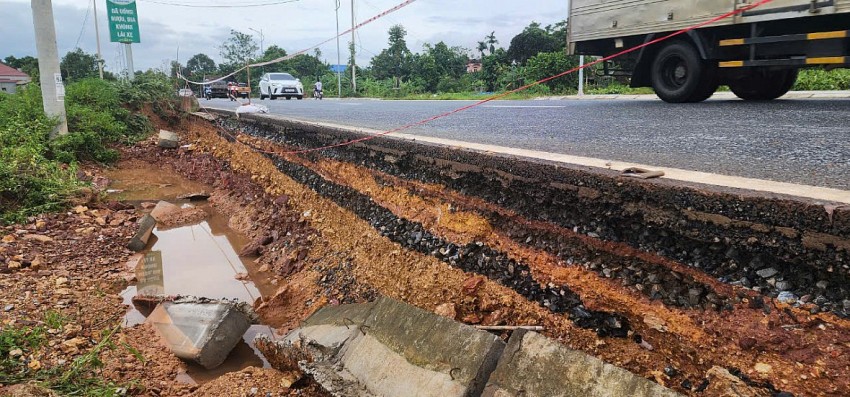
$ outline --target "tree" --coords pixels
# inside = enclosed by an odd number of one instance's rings
[[[17,58],[13,56],[8,56],[4,59],[4,63],[14,68],[22,70],[25,73],[30,76],[33,82],[38,82],[40,77],[38,66],[38,62],[37,58],[30,56],[25,56],[21,58]]]
[[[253,36],[231,29],[231,36],[219,47],[221,57],[224,60],[220,66],[221,69],[231,71],[239,68],[252,61],[255,57],[259,49],[259,47],[253,39]]]
[[[578,66],[578,56],[567,56],[564,48],[553,52],[541,52],[528,59],[526,64],[527,74],[528,78],[535,81],[559,74],[563,72],[574,68]],[[552,92],[564,93],[577,87],[578,81],[578,74],[574,73],[543,83],[549,87]]]
[[[499,43],[499,42],[495,37],[495,31],[494,31],[489,35],[484,37],[486,42],[489,46],[490,55],[493,55],[495,51],[495,45]]]
[[[485,52],[488,48],[488,44],[483,41],[479,41],[477,47],[477,51],[479,52],[480,56],[479,60],[480,59],[483,59],[484,55],[484,50]]]
[[[172,78],[178,79],[178,73],[181,75],[185,76],[188,72],[187,68],[183,66],[183,65],[176,61],[171,61],[170,64],[170,71],[169,76]]]
[[[318,78],[325,73],[328,69],[327,65],[326,65],[317,58],[313,56],[304,54],[300,54],[292,58],[288,63],[289,70],[297,77],[304,79],[304,80]]]
[[[376,56],[372,60],[372,70],[376,79],[392,78],[397,87],[401,80],[409,75],[412,57],[411,53],[406,44],[405,37],[407,33],[402,25],[394,25],[389,30],[389,48],[383,50]]]
[[[565,48],[566,40],[566,21],[562,21],[554,26],[550,25],[543,29],[539,23],[533,22],[520,33],[512,39],[508,51],[508,55],[510,59],[523,65],[530,58],[540,53],[549,52],[553,52]]]
[[[187,62],[186,67],[189,74],[193,76],[200,76],[210,74],[214,74],[216,71],[216,64],[210,57],[203,53],[199,53],[190,58]]]
[[[500,77],[510,72],[510,68],[507,53],[503,48],[498,48],[493,54],[485,56],[482,62],[482,80],[488,91],[496,91],[502,88],[498,85]]]
[[[99,76],[97,62],[95,55],[86,53],[82,49],[78,48],[73,51],[67,53],[62,59],[60,65],[60,69],[64,80],[70,81]]]

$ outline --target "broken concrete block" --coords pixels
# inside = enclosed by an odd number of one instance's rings
[[[161,221],[168,214],[172,212],[176,211],[180,209],[180,207],[174,204],[164,201],[159,201],[150,213],[150,215],[158,221]]]
[[[190,302],[176,301],[162,303],[152,312],[146,321],[154,326],[167,345],[177,357],[197,363],[208,369],[217,367],[225,360],[231,351],[241,340],[251,323],[249,316],[235,304],[224,302]]]
[[[179,146],[179,136],[175,133],[170,131],[164,130],[160,130],[159,135],[159,140],[158,144],[160,148],[174,149]]]
[[[415,307],[387,298],[382,298],[372,304],[345,305],[323,308],[308,319],[301,328],[293,331],[278,345],[286,363],[296,361],[300,367],[334,396],[467,396],[480,394],[490,373],[494,368],[505,344],[494,335]]]
[[[184,194],[177,196],[177,199],[187,199],[191,201],[201,200],[205,200],[209,198],[210,194],[204,191],[199,191],[201,192],[195,192]]]
[[[677,397],[681,395],[651,381],[579,351],[573,350],[536,332],[517,329],[512,335],[495,371],[491,374],[483,393],[484,397],[507,397],[512,396],[535,397],[553,397],[588,396],[611,397]]]
[[[145,248],[153,230],[156,225],[156,221],[151,215],[145,215],[139,223],[139,228],[135,235],[131,239],[127,247],[134,252],[139,252]]]

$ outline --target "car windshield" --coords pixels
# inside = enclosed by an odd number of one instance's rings
[[[295,80],[295,78],[291,75],[287,73],[273,73],[268,76],[270,76],[270,80]]]

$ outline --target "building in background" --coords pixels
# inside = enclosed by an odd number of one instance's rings
[[[466,67],[467,73],[473,73],[481,71],[482,67],[482,63],[480,61],[476,60],[472,59],[474,60],[469,60]]]
[[[12,94],[16,92],[19,88],[31,82],[31,78],[25,73],[17,69],[11,67],[1,62],[0,63],[0,92]]]

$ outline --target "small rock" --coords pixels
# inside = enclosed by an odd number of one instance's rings
[[[151,209],[156,207],[157,203],[149,202],[144,202],[142,203],[141,204],[141,208],[147,210],[147,209]]]
[[[782,291],[777,298],[777,300],[781,303],[791,304],[795,303],[798,299],[798,297],[792,293],[787,291]]]
[[[10,357],[15,358],[23,355],[23,351],[21,349],[17,348],[10,351],[9,354]]]
[[[257,270],[260,272],[267,272],[271,269],[270,268],[269,264],[264,264]]]
[[[10,261],[7,263],[7,267],[10,269],[17,269],[21,268],[22,265],[21,262],[15,261]]]
[[[254,387],[252,387],[249,392],[248,394],[249,396],[253,396],[257,394],[258,390],[258,388]]]
[[[4,309],[5,312],[8,312],[14,309],[14,305],[10,304],[9,304],[5,306]]]
[[[828,282],[824,280],[823,280],[816,282],[816,287],[820,289],[826,289],[828,286]]]
[[[740,339],[738,343],[742,350],[747,350],[751,349],[757,344],[757,340],[751,337],[744,337]]]
[[[842,301],[843,307],[843,308],[845,312],[850,312],[850,299],[846,299]]]
[[[673,377],[677,376],[679,372],[676,368],[671,365],[667,365],[664,369],[664,373],[669,377]]]
[[[778,271],[774,268],[771,267],[763,269],[757,271],[756,273],[761,277],[766,279],[769,278],[773,277],[774,275],[778,274]]]
[[[60,287],[68,283],[68,279],[65,277],[58,277],[55,281],[55,285],[58,287]]]
[[[780,291],[788,291],[793,287],[791,283],[787,281],[778,281],[776,284],[776,288]]]
[[[37,230],[43,230],[46,226],[46,222],[42,220],[38,220],[37,222],[36,220],[35,226]]]
[[[32,370],[35,371],[39,371],[37,370],[41,369],[41,364],[39,360],[31,360],[28,364],[27,366]]]
[[[756,363],[754,367],[754,370],[760,373],[765,374],[772,372],[772,366],[768,364],[762,363]]]
[[[446,317],[452,319],[456,319],[457,315],[454,303],[445,303],[436,307],[435,314]]]
[[[643,321],[649,327],[663,333],[667,331],[667,325],[665,321],[659,317],[652,313],[649,313],[644,316]]]
[[[3,237],[2,240],[3,243],[11,243],[16,241],[16,239],[14,235],[10,234]]]
[[[36,241],[44,243],[51,242],[55,241],[54,240],[54,239],[48,236],[35,234],[28,234],[23,236],[23,239],[27,241]]]
[[[73,208],[73,210],[76,214],[81,214],[88,210],[88,207],[80,205],[77,206]]]
[[[233,277],[237,280],[242,281],[248,281],[250,280],[250,276],[246,273],[242,272],[243,273],[238,273]]]

